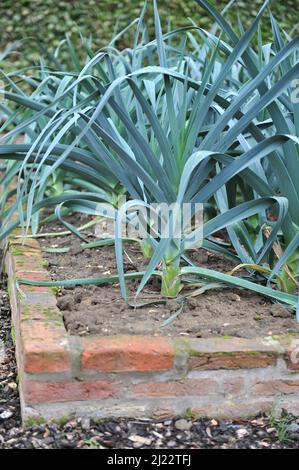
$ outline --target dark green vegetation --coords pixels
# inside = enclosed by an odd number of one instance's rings
[[[125,0],[121,2],[106,0],[76,0],[72,1],[64,0],[1,0],[0,5],[0,50],[5,48],[8,44],[29,37],[34,38],[20,49],[20,55],[14,58],[21,65],[27,65],[39,60],[40,52],[36,42],[42,43],[53,52],[63,38],[66,33],[71,36],[75,47],[80,47],[80,39],[78,33],[78,27],[85,37],[91,35],[93,44],[95,49],[102,47],[110,41],[116,32],[120,31],[139,16],[144,0]],[[211,27],[211,18],[204,10],[196,6],[193,0],[159,0],[158,5],[162,23],[167,27],[168,21],[173,29],[188,24],[189,17],[202,27],[207,28]],[[298,30],[298,4],[297,0],[286,0],[282,2],[274,0],[271,3],[271,9],[281,25],[287,31]],[[236,1],[242,20],[247,28],[256,15],[263,2],[260,0]],[[227,18],[237,25],[237,8],[230,8],[227,14]],[[154,35],[154,23],[151,7],[147,16],[150,35]],[[131,45],[129,34],[120,40],[117,45],[122,47]],[[219,9],[223,9],[229,2],[222,0],[218,1],[214,0],[210,2]],[[265,23],[263,30],[266,39],[271,37],[269,23]]]

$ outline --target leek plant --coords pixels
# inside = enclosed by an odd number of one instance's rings
[[[155,64],[158,56],[157,40],[150,41],[144,18],[146,10],[146,3],[140,17],[113,38],[108,45],[95,53],[92,49],[91,41],[81,36],[82,49],[85,53],[85,59],[82,59],[82,50],[77,54],[69,37],[62,41],[52,55],[40,45],[42,54],[40,67],[27,68],[6,74],[2,71],[2,78],[5,85],[5,101],[0,102],[0,108],[8,118],[0,130],[2,132],[13,129],[4,136],[6,144],[1,147],[1,159],[8,157],[6,171],[0,181],[4,190],[1,196],[1,207],[3,208],[8,198],[18,191],[18,200],[25,202],[27,189],[39,179],[45,174],[44,185],[39,184],[37,199],[41,204],[45,197],[53,196],[46,204],[52,206],[64,199],[64,192],[88,190],[97,192],[102,200],[116,205],[126,190],[102,160],[91,162],[90,143],[82,140],[77,144],[83,152],[80,158],[75,149],[69,156],[69,160],[76,160],[76,166],[69,161],[63,163],[60,169],[52,167],[50,172],[44,165],[38,163],[48,147],[53,154],[47,164],[63,153],[78,133],[78,125],[70,126],[67,133],[61,134],[58,146],[56,141],[52,144],[58,128],[57,118],[64,110],[69,110],[72,116],[72,106],[77,103],[74,109],[80,109],[83,105],[95,106],[104,89],[115,79],[139,69],[148,64]],[[164,36],[167,43],[165,55],[168,67],[181,71],[188,67],[189,72],[201,76],[206,66],[205,55],[211,47],[206,43],[201,49],[193,37],[190,43],[192,53],[186,53],[187,33],[197,28],[191,26],[174,31],[170,31]],[[115,48],[115,42],[129,29],[137,25],[133,48],[119,51]],[[39,224],[39,214],[37,210],[29,219],[33,233],[37,232]],[[123,124],[115,112],[112,117],[114,126],[123,134]],[[130,93],[122,98],[123,105],[129,109],[132,97]],[[18,174],[18,189],[10,190],[12,179]],[[66,48],[70,59],[65,64],[60,57]],[[4,226],[17,205],[10,210],[4,213]],[[153,84],[145,80],[144,85],[149,91],[152,99]],[[91,168],[82,177],[81,166]],[[14,145],[17,138],[24,140],[21,145]],[[176,47],[171,44],[174,39],[178,43]],[[23,215],[18,201],[21,220]],[[27,154],[26,167],[23,163]],[[14,50],[12,46],[8,53]],[[21,43],[14,46],[21,47]]]
[[[150,230],[146,242],[151,256],[146,271],[129,275],[141,279],[136,295],[140,293],[152,275],[160,275],[162,296],[177,298],[184,284],[197,282],[200,289],[226,284],[253,289],[295,307],[297,297],[247,280],[195,266],[188,256],[188,250],[198,248],[202,233],[202,248],[230,257],[247,268],[251,277],[255,271],[270,279],[269,268],[278,237],[282,234],[286,244],[293,245],[297,221],[295,192],[298,138],[293,123],[292,107],[286,91],[299,72],[299,64],[293,59],[299,44],[299,38],[281,42],[276,32],[276,46],[265,48],[260,44],[260,19],[269,5],[266,1],[250,27],[238,36],[222,16],[204,0],[197,1],[209,11],[229,41],[217,37],[217,28],[207,33],[193,25],[163,34],[155,0],[154,9],[156,36],[153,41],[148,38],[145,23],[145,7],[137,24],[134,47],[123,51],[117,51],[114,44],[90,57],[81,70],[78,62],[76,73],[59,72],[51,76],[51,94],[47,93],[44,101],[12,92],[7,97],[25,108],[24,118],[5,137],[10,139],[21,132],[32,133],[29,144],[17,145],[7,144],[0,147],[1,159],[15,162],[15,173],[19,173],[18,196],[15,205],[4,213],[7,221],[16,208],[20,214],[19,220],[4,226],[1,232],[2,239],[19,223],[29,225],[33,216],[46,206],[56,206],[56,215],[74,234],[79,232],[63,219],[63,210],[97,213],[99,203],[110,201],[117,184],[129,199],[120,208],[116,203],[109,216],[116,220],[115,248],[118,276],[123,297],[127,300],[121,233],[123,221],[136,228],[136,214],[142,209],[144,225],[156,232],[153,237]],[[206,208],[204,222],[179,235],[172,229],[180,224],[181,211],[184,204],[189,204],[192,220],[196,215],[197,204]],[[51,177],[57,170],[74,175],[77,184],[64,187],[59,195],[47,196],[44,191]],[[156,215],[160,222],[153,226],[149,208],[164,205],[172,208],[166,223],[158,208]],[[231,248],[216,240],[214,235],[224,228],[228,231]],[[279,278],[281,265],[288,254],[288,247],[273,271]],[[266,237],[269,211],[276,216]],[[258,35],[259,51],[255,52],[251,42]],[[291,116],[285,117],[286,108]]]
[[[256,82],[259,77],[263,76],[263,81],[259,80],[256,90],[245,104],[245,111],[250,106],[256,106],[257,111],[255,124],[258,129],[246,142],[239,139],[240,147],[244,149],[250,149],[270,136],[281,134],[299,136],[299,102],[298,97],[299,37],[292,39],[288,34],[280,29],[278,24],[270,11],[270,17],[273,39],[272,43],[263,44],[261,30],[258,31],[258,52],[249,47],[242,56],[242,61],[252,82]],[[296,278],[299,274],[299,254],[297,249],[299,242],[298,226],[299,183],[298,185],[299,159],[298,146],[295,139],[291,139],[255,167],[256,174],[269,184],[272,194],[287,197],[289,204],[288,213],[281,226],[279,240],[282,248],[276,256],[279,261],[274,269],[273,251],[267,261],[272,270],[271,278],[282,270],[280,288],[289,292],[294,291],[297,286]],[[221,41],[210,33],[206,34],[212,42],[220,47],[223,53],[229,57],[234,46],[239,40],[232,28],[218,12],[205,0],[196,0],[199,4],[207,10],[219,25],[227,40],[221,39]],[[222,141],[224,125],[229,125],[228,118],[233,115],[228,113],[227,118],[219,119],[213,131],[206,139],[205,146],[212,145],[214,149],[225,151],[230,143],[226,140]],[[246,250],[246,256],[242,255],[241,258],[244,263],[256,263],[251,238],[242,226],[242,235],[238,226],[238,230],[242,237],[242,251]],[[266,226],[267,233],[272,230],[271,221],[260,220],[258,224]],[[251,192],[255,198],[260,196],[251,185],[247,184],[246,190]],[[266,106],[262,105],[271,94],[275,98]],[[256,243],[263,244],[266,237],[256,237]],[[239,89],[245,101],[244,89],[250,85],[245,85]],[[236,236],[233,228],[229,228],[231,238]],[[285,81],[283,92],[279,85]],[[228,205],[236,203],[231,199]],[[241,246],[237,249],[241,254]],[[237,108],[231,107],[232,111]]]

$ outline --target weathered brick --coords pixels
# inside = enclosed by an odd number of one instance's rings
[[[58,382],[40,381],[25,379],[22,384],[22,388],[25,401],[29,404],[51,402],[79,401],[88,400],[96,400],[112,398],[116,398],[120,396],[121,392],[121,384],[122,383],[102,380],[90,381],[76,381]]]
[[[17,280],[25,279],[31,281],[51,281],[50,274],[46,270],[41,268],[37,262],[36,270],[25,270],[23,265],[19,268],[15,266],[15,276]],[[24,284],[20,284],[20,288],[26,295],[32,293],[44,293],[50,295],[48,296],[53,296],[53,292],[52,292],[50,287],[31,285]]]
[[[211,352],[220,353],[224,352],[228,353],[241,352],[270,352],[276,353],[282,349],[278,341],[269,341],[262,338],[256,338],[252,339],[236,337],[214,337],[210,338],[189,338],[189,347],[192,351],[200,353],[206,353]]]
[[[271,366],[276,364],[278,355],[281,353],[279,343],[273,343],[269,344],[262,340],[257,339],[231,338],[226,339],[222,338],[208,338],[206,339],[190,339],[185,347],[188,350],[190,358],[189,363],[189,368],[196,370],[236,369],[244,368],[248,369]]]
[[[14,256],[19,258],[20,257],[25,260],[27,259],[29,263],[30,258],[31,259],[38,259],[42,260],[42,254],[40,249],[38,248],[30,247],[26,245],[10,243],[10,251],[13,255]]]
[[[299,371],[299,340],[297,339],[290,343],[286,348],[286,360],[288,368],[293,371]]]
[[[23,284],[19,284],[20,288],[23,293],[27,295],[25,296],[32,294],[46,294],[50,296],[54,294],[53,293],[50,287],[40,286]],[[29,279],[28,277],[24,278],[21,279]]]
[[[218,388],[218,384],[215,380],[207,378],[201,379],[186,379],[179,381],[157,382],[152,382],[142,383],[131,386],[130,391],[131,395],[137,397],[175,397],[191,395],[192,396],[204,396],[217,394]]]
[[[207,405],[191,407],[191,410],[194,415],[198,417],[206,417],[222,419],[229,419],[238,418],[253,417],[257,415],[257,413],[266,412],[272,408],[274,403],[271,399],[267,400],[258,400],[244,401],[240,403],[225,402],[221,402],[221,404],[215,400],[215,402],[211,404]]]
[[[54,322],[32,321],[25,321],[21,323],[21,332],[24,367],[25,372],[31,373],[62,372],[70,369],[70,351],[66,332],[61,324]]]
[[[32,256],[30,253],[30,257],[24,256],[26,255],[18,256],[14,256],[14,263],[15,267],[14,269],[17,275],[18,278],[19,276],[18,272],[19,273],[24,273],[28,271],[40,271],[44,270],[43,265],[43,261],[44,261],[41,255],[39,256]]]
[[[47,308],[56,307],[57,303],[56,297],[55,297],[52,292],[52,295],[48,295],[47,293],[33,293],[29,294],[24,297],[19,298],[19,302],[20,308],[26,307],[25,308],[25,309],[30,306],[35,307],[33,306],[38,306],[38,308]]]
[[[238,369],[251,369],[276,365],[276,356],[270,353],[248,352],[214,353],[212,352],[191,357],[189,363],[189,368],[192,370],[206,370],[227,369],[231,370]]]
[[[119,336],[107,337],[87,338],[83,339],[82,369],[93,370],[108,372],[135,371],[166,370],[173,367],[175,350],[166,337]]]
[[[281,401],[279,401],[280,408],[288,413],[289,413],[295,416],[299,417],[299,400],[297,399],[291,399],[290,395],[288,395],[287,398]]]
[[[18,279],[25,279],[31,281],[50,281],[51,279],[50,275],[47,271],[43,270],[29,271],[24,271],[22,266],[22,269],[18,270],[17,268],[15,271],[17,280]]]
[[[41,253],[39,241],[35,238],[29,238],[23,239],[23,233],[21,228],[19,228],[14,231],[12,235],[12,238],[10,242],[10,246],[16,249],[29,250],[37,250]],[[21,237],[19,238],[16,237]]]
[[[54,303],[50,304],[45,303],[39,304],[41,303],[24,303],[22,298],[20,304],[20,322],[27,321],[45,321],[46,323],[50,321],[54,321],[63,326],[62,314],[61,312]]]
[[[270,396],[280,394],[291,394],[299,392],[299,380],[283,379],[275,379],[271,380],[267,380],[261,381],[257,380],[253,385],[251,390],[253,395],[260,396]]]

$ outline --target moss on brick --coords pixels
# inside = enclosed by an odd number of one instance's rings
[[[26,290],[30,293],[34,293],[35,291],[34,287],[29,285],[26,285]]]
[[[30,320],[30,309],[28,305],[24,305],[22,308],[22,322],[23,320],[25,321]]]
[[[186,352],[191,353],[192,349],[190,339],[185,337],[183,338],[176,338],[173,340],[173,344],[175,349],[175,352],[178,353]]]
[[[20,385],[24,379],[24,377],[25,375],[23,370],[18,370],[17,377],[17,383]]]
[[[45,316],[48,320],[56,320],[62,317],[58,309],[54,307],[48,307],[43,309],[43,312]]]
[[[8,276],[7,281],[7,291],[10,298],[11,298],[12,292],[12,281]]]
[[[23,250],[22,252],[19,248],[18,249],[16,245],[10,245],[10,246],[9,250],[12,255],[15,256],[23,256]]]
[[[15,262],[17,266],[19,266],[23,267],[25,264],[24,260],[20,259],[16,259]]]
[[[192,351],[192,356],[195,357],[204,357],[208,355],[208,356],[219,357],[234,357],[239,355],[240,354],[245,354],[249,356],[258,356],[262,354],[262,355],[275,356],[277,352],[271,351],[248,351],[244,350],[246,351],[216,351],[204,352]]]
[[[178,338],[173,341],[176,353],[182,353],[182,352],[186,353],[191,357],[204,357],[208,356],[219,357],[232,357],[243,353],[247,355],[251,355],[253,356],[263,354],[270,355],[276,355],[276,351],[263,351],[253,350],[249,351],[245,350],[244,351],[240,350],[232,351],[215,351],[211,350],[202,352],[192,347],[192,344],[189,338]],[[233,338],[230,336],[223,336],[219,338],[228,340]]]
[[[11,335],[14,346],[16,345],[16,336],[15,327],[13,323],[11,325]]]
[[[289,336],[295,337],[299,336],[298,332],[294,331],[290,331],[286,334]]]
[[[25,320],[30,320],[32,315],[31,314],[32,310],[40,313],[40,317],[42,318],[44,316],[46,320],[60,320],[61,316],[59,310],[55,307],[44,307],[39,303],[31,305],[23,305],[22,308],[22,319]]]

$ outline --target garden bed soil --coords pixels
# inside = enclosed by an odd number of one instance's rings
[[[183,310],[171,324],[162,328],[162,323],[178,310],[178,304],[170,299],[165,305],[156,303],[140,308],[132,308],[122,300],[118,284],[98,285],[72,286],[59,289],[57,296],[58,306],[62,312],[66,329],[73,335],[99,334],[105,336],[118,334],[175,336],[182,335],[201,338],[218,336],[252,338],[286,333],[294,334],[299,332],[299,327],[293,311],[274,303],[269,299],[250,291],[238,289],[213,289],[186,301]],[[79,238],[72,235],[39,240],[43,247],[70,247],[69,253],[43,253],[53,280],[109,276],[117,272],[113,246],[96,249],[82,249]],[[197,265],[222,272],[227,272],[234,267],[233,263],[203,250],[196,250],[191,256]],[[138,246],[126,244],[124,248],[125,272],[142,270],[145,266],[145,260]],[[162,300],[159,296],[159,281],[156,277],[146,287],[136,302],[141,303]],[[128,296],[133,305],[138,281],[127,281]],[[58,230],[58,226],[51,226],[50,229]],[[89,233],[91,242],[93,234]],[[45,228],[49,232],[49,226]]]

